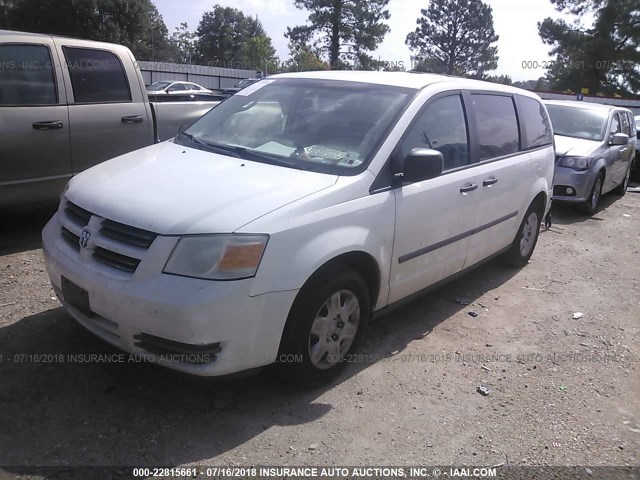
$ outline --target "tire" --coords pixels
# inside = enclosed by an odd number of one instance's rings
[[[322,271],[305,284],[295,301],[287,319],[278,356],[277,370],[285,381],[304,387],[319,387],[332,381],[346,365],[345,358],[356,348],[368,321],[370,313],[370,295],[366,284],[361,275],[346,265],[335,265]],[[350,311],[348,318],[344,319],[346,309]]]
[[[631,174],[631,170],[632,164],[630,164],[626,172],[626,174],[621,184],[612,191],[617,195],[621,196],[625,196],[626,192],[629,182]]]
[[[538,240],[543,210],[538,202],[534,201],[526,212],[513,242],[509,249],[502,257],[505,262],[514,267],[522,267],[526,265],[532,255]]]
[[[601,172],[596,178],[592,187],[591,192],[587,201],[583,205],[583,209],[586,214],[591,215],[595,214],[597,212],[600,200],[602,193],[602,189],[604,181],[604,176]]]

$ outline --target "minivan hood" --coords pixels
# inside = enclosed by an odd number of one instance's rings
[[[592,140],[588,140],[558,135],[554,135],[556,154],[558,156],[582,156],[587,157],[593,155],[599,148],[602,142]]]
[[[170,142],[165,142],[126,154],[92,168],[73,178],[66,196],[70,201],[95,214],[125,224],[164,234],[229,233],[255,219],[294,201],[335,184],[337,176],[254,162],[186,147]]]

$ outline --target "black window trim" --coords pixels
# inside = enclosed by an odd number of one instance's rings
[[[15,45],[13,46],[43,46],[47,48],[49,53],[49,58],[51,62],[54,84],[55,95],[56,97],[56,102],[52,104],[0,104],[0,108],[9,107],[7,108],[34,107],[44,107],[67,106],[67,103],[62,103],[60,100],[58,81],[55,68],[58,64],[54,59],[50,45],[42,43],[28,42],[8,42],[0,44],[0,47]]]
[[[467,165],[443,171],[442,176],[487,164],[508,159],[512,157],[553,147],[553,138],[550,143],[526,149],[522,149],[523,132],[520,127],[521,123],[516,101],[514,97],[518,95],[507,92],[490,90],[477,90],[455,89],[439,93],[429,98],[414,117],[398,142],[389,158],[376,177],[369,189],[370,195],[393,190],[403,186],[394,186],[391,171],[391,164],[393,155],[418,117],[431,102],[445,96],[458,95],[462,96],[463,109],[467,126],[470,161]],[[485,94],[511,97],[518,125],[519,141],[519,150],[511,153],[474,162],[473,158],[479,158],[479,143],[475,108],[473,110],[471,96],[474,94]]]
[[[393,185],[393,176],[391,169],[393,160],[398,153],[403,141],[405,140],[410,130],[414,126],[418,119],[431,104],[439,99],[451,96],[459,96],[466,124],[468,152],[468,159],[471,160],[473,154],[472,139],[470,129],[469,117],[464,97],[464,91],[460,89],[454,89],[438,93],[428,98],[411,120],[411,121],[394,147],[391,153],[373,182],[369,189],[369,194],[381,193],[400,187]],[[467,165],[443,171],[442,175],[465,169],[473,164],[469,163]]]
[[[471,112],[471,116],[476,135],[476,154],[475,158],[479,159],[477,162],[472,162],[471,165],[483,164],[487,163],[487,160],[501,160],[523,152],[523,132],[521,128],[521,122],[515,98],[515,94],[509,92],[490,90],[468,90],[469,111]],[[518,132],[518,150],[505,155],[501,155],[480,160],[479,152],[480,144],[477,114],[476,110],[473,106],[471,97],[474,95],[486,95],[506,97],[510,98],[516,118],[516,124]]]
[[[116,52],[111,50],[91,47],[60,44],[64,57],[64,65],[69,76],[73,98],[73,103],[68,102],[69,106],[80,105],[89,105],[112,104],[128,104],[135,103],[133,100],[133,94],[126,69],[119,56]],[[129,101],[111,101],[89,102],[78,102],[76,99],[75,91],[73,87],[73,81],[71,77],[71,73],[68,67],[67,58],[65,52],[65,48],[98,51],[106,52],[111,54],[116,57],[122,69],[129,93]]]
[[[525,147],[526,139],[528,138],[526,124],[524,120],[520,114],[520,103],[521,99],[528,99],[536,102],[540,105],[544,106],[546,112],[546,107],[543,102],[532,97],[526,96],[527,95],[515,94],[515,103],[518,119],[520,126],[521,135],[520,150],[523,151],[532,151],[538,149],[538,147],[545,147],[553,144],[553,133],[551,133],[549,142],[544,144],[530,147]],[[547,120],[552,127],[550,118],[547,111]]]
[[[627,112],[623,110],[619,110],[617,111],[619,118],[619,120],[621,125],[621,129],[622,133],[626,134],[631,137],[630,133],[631,131],[631,126],[629,123]],[[626,120],[629,132],[629,133],[625,132],[624,129],[624,125]],[[622,118],[627,118],[624,122]]]

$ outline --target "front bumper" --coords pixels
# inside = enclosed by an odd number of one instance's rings
[[[145,360],[155,362],[170,368],[196,375],[213,376],[224,375],[267,365],[275,362],[284,325],[297,291],[276,292],[251,297],[250,292],[253,279],[233,281],[210,281],[165,274],[161,271],[176,237],[158,237],[145,256],[134,274],[125,274],[74,250],[61,234],[62,225],[58,218],[63,214],[58,211],[43,230],[43,248],[46,266],[53,288],[67,311],[81,324],[96,335],[116,347]],[[63,296],[62,276],[88,292],[90,313],[84,313],[67,302]]]
[[[553,185],[554,183],[553,200],[556,201],[582,203],[587,201],[590,195],[597,173],[591,170],[579,171],[569,168],[556,165],[555,168]],[[570,195],[566,194],[566,187],[572,187],[576,194]]]

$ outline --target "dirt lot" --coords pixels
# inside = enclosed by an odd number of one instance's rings
[[[273,465],[470,465],[640,465],[640,448],[640,193],[628,193],[623,199],[607,194],[601,212],[589,219],[568,208],[554,207],[555,225],[543,234],[530,264],[518,272],[495,261],[372,323],[359,352],[368,357],[350,366],[333,386],[304,393],[281,383],[268,373],[248,379],[223,382],[183,376],[152,365],[129,363],[44,363],[31,354],[110,354],[118,352],[87,333],[64,312],[50,289],[39,245],[39,232],[51,212],[3,216],[0,220],[0,390],[0,466],[0,478],[10,478],[16,471],[7,465]],[[487,397],[475,391],[481,383],[491,390]],[[455,299],[468,299],[469,305],[458,304]],[[574,312],[583,312],[582,318],[572,319]]]

